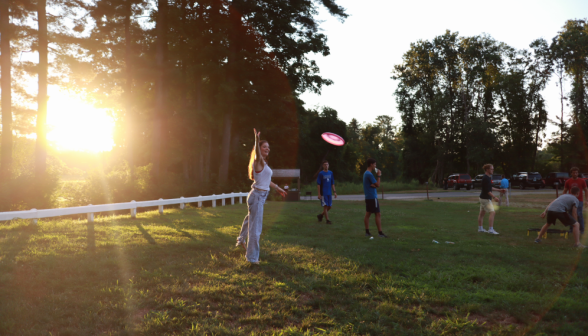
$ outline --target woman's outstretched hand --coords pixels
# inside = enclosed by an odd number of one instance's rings
[[[260,132],[257,132],[255,128],[254,129],[254,134],[257,140],[258,139],[259,141],[260,136]]]
[[[288,192],[280,188],[277,190],[280,195],[284,198],[286,197],[287,193]]]

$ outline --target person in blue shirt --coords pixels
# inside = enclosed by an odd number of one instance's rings
[[[334,176],[332,172],[328,170],[329,166],[329,162],[325,160],[322,162],[323,170],[318,174],[317,178],[318,198],[321,202],[321,206],[323,207],[323,212],[317,216],[319,222],[321,222],[324,216],[326,220],[326,224],[331,224],[333,223],[329,220],[328,213],[332,206],[332,195],[334,194],[335,198],[337,198],[337,194],[335,188]]]
[[[506,199],[506,206],[509,206],[509,192],[508,190],[509,186],[509,182],[507,178],[505,176],[501,181],[501,185],[502,191],[500,192],[500,196],[499,205],[500,207],[503,197],[507,198]]]
[[[382,231],[381,222],[381,215],[379,205],[377,198],[377,189],[380,185],[381,171],[377,170],[376,165],[376,160],[370,157],[366,162],[367,168],[363,176],[363,185],[365,197],[366,209],[366,213],[364,218],[365,230],[366,231],[365,236],[373,238],[369,230],[369,218],[373,212],[375,215],[375,219],[378,230],[379,237],[388,238]],[[377,174],[377,181],[375,177],[373,173]]]

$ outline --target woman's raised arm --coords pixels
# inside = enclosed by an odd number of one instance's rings
[[[261,154],[260,141],[260,132],[257,132],[255,128],[254,127],[255,141],[255,151],[256,155],[255,160],[254,167],[256,171],[260,171],[263,170],[264,166],[264,162],[263,158]]]

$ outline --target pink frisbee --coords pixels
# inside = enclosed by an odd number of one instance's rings
[[[345,144],[345,140],[340,136],[336,134],[328,132],[326,132],[322,134],[322,138],[327,142],[330,144],[337,146],[342,146]]]

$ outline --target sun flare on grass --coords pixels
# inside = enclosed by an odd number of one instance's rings
[[[108,115],[107,111],[103,109],[98,109],[85,102],[79,98],[64,92],[59,91],[50,95],[48,106],[47,124],[48,128],[47,139],[56,149],[63,151],[78,151],[93,152],[110,151],[114,145],[113,135],[115,123],[112,117]]]

